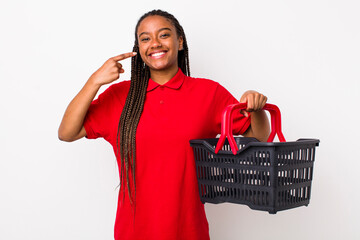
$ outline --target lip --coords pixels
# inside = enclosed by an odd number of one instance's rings
[[[157,59],[161,58],[165,56],[167,52],[166,50],[160,50],[158,51],[154,51],[147,55],[149,56],[149,57],[153,59]]]

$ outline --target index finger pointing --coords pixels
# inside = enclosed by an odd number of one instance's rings
[[[121,54],[117,56],[114,56],[112,59],[116,61],[120,61],[125,59],[128,58],[135,56],[137,53],[138,52],[130,52],[128,53]]]

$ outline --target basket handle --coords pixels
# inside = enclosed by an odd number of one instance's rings
[[[238,152],[238,148],[232,133],[232,118],[234,110],[242,110],[247,108],[247,103],[238,103],[227,106],[223,112],[222,116],[221,129],[221,135],[218,141],[217,145],[215,149],[215,153],[218,153],[219,150],[221,150],[225,142],[225,138],[227,137],[231,148],[234,155]],[[268,142],[272,142],[274,139],[276,133],[281,143],[286,141],[282,133],[281,128],[281,114],[279,109],[276,105],[270,104],[266,104],[262,109],[270,112],[271,118],[271,132],[267,141]]]

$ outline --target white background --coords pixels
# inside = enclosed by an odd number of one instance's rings
[[[310,205],[270,215],[266,212],[250,210],[247,206],[231,204],[205,204],[212,239],[359,239],[360,192],[359,188],[360,166],[359,152],[360,49],[360,9],[358,1],[324,1],[320,0],[290,1],[192,1],[112,1],[89,1],[1,0],[0,9],[0,137],[0,239],[8,240],[23,239],[45,240],[112,239],[116,208],[119,177],[115,158],[110,145],[103,140],[82,140],[72,143],[58,141],[57,130],[66,107],[91,74],[110,57],[132,50],[134,38],[134,27],[139,17],[149,10],[160,8],[173,13],[184,27],[189,45],[192,76],[210,78],[222,84],[238,99],[246,89],[255,89],[267,95],[270,102],[279,106],[283,115],[283,131],[288,141],[304,138],[319,138],[321,142],[316,154],[313,185]],[[123,61],[126,71],[122,79],[129,79],[130,60]]]

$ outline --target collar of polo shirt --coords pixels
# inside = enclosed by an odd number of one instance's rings
[[[151,91],[160,86],[167,87],[176,90],[180,89],[181,86],[184,80],[185,76],[181,70],[180,67],[177,73],[173,78],[163,85],[161,85],[157,83],[150,78],[148,83],[147,92]]]

